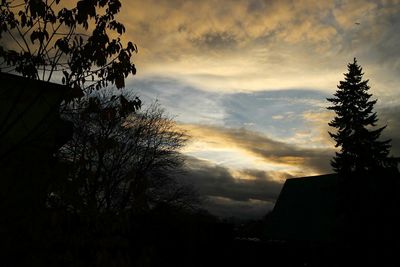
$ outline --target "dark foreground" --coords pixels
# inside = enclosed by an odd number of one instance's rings
[[[399,261],[395,244],[391,243],[368,244],[364,243],[335,245],[331,244],[314,244],[303,242],[284,242],[237,238],[238,230],[233,224],[221,221],[204,212],[188,213],[164,207],[150,213],[138,215],[124,215],[85,220],[81,217],[75,217],[54,211],[32,220],[30,224],[16,223],[8,227],[7,231],[2,231],[2,266],[398,266]]]

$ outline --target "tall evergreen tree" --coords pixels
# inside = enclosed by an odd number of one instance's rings
[[[363,80],[363,75],[362,68],[357,64],[356,57],[353,63],[348,64],[348,72],[344,74],[345,78],[337,87],[338,89],[334,95],[336,97],[326,99],[334,105],[327,108],[336,112],[336,116],[328,125],[337,129],[336,133],[329,132],[330,136],[336,141],[336,147],[340,147],[340,152],[336,152],[336,155],[331,162],[334,171],[340,173],[346,173],[362,171],[370,171],[382,168],[397,166],[394,159],[389,157],[390,147],[391,140],[379,141],[379,137],[386,126],[376,128],[376,124],[378,120],[377,113],[373,111],[374,106],[378,100],[370,100],[372,94],[367,93],[369,91],[368,80]]]

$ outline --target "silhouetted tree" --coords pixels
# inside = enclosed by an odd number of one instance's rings
[[[124,80],[130,73],[135,74],[135,65],[131,62],[132,52],[136,52],[137,48],[132,42],[128,42],[125,47],[122,43],[120,37],[125,31],[125,26],[115,19],[121,8],[120,0],[63,1],[59,0],[2,0],[0,4],[0,37],[2,41],[0,47],[0,71],[14,72],[30,78],[49,81],[53,78],[59,79],[59,83],[65,84],[75,90],[75,95],[80,95],[84,89],[99,89],[113,83],[118,89],[125,86]]]
[[[143,111],[140,109],[141,103],[137,97],[130,101],[124,95],[108,97],[99,95],[89,97],[69,105],[69,113],[65,116],[74,123],[74,135],[71,141],[61,148],[58,156],[67,166],[67,178],[65,183],[57,183],[55,190],[51,194],[51,203],[63,206],[76,212],[100,213],[105,212],[117,213],[126,210],[146,210],[160,203],[165,203],[182,207],[194,204],[195,195],[190,188],[175,180],[174,174],[182,167],[184,160],[179,151],[186,143],[187,137],[185,133],[177,129],[173,120],[164,115],[164,111],[155,103]]]
[[[353,62],[348,64],[348,71],[345,75],[345,80],[341,81],[335,94],[335,98],[327,98],[333,105],[327,108],[336,112],[336,116],[328,125],[337,129],[336,133],[329,132],[330,136],[336,141],[336,147],[340,147],[340,152],[336,152],[336,155],[331,163],[334,170],[339,173],[348,173],[358,171],[369,171],[387,167],[393,167],[397,164],[394,159],[389,157],[390,147],[390,140],[380,141],[378,140],[382,132],[386,126],[374,129],[378,120],[377,113],[373,111],[374,106],[378,100],[370,100],[372,95],[368,93],[369,88],[367,80],[363,80],[363,75],[362,68],[357,64],[356,57]]]

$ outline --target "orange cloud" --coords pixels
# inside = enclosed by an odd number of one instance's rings
[[[305,148],[271,139],[264,135],[243,129],[229,129],[215,126],[197,125],[182,125],[193,138],[194,142],[185,149],[184,153],[198,157],[205,153],[210,161],[217,157],[212,153],[221,149],[225,158],[229,158],[233,155],[238,158],[237,162],[244,163],[248,165],[232,164],[228,166],[237,169],[242,169],[246,166],[271,171],[285,171],[291,174],[301,176],[324,173],[331,171],[330,170],[329,162],[333,154],[332,148],[314,148],[316,149]]]

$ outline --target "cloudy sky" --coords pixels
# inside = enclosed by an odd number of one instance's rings
[[[195,185],[206,199],[205,206],[213,213],[223,216],[259,217],[271,209],[286,178],[320,174],[332,172],[329,163],[334,153],[334,143],[329,139],[327,122],[333,117],[326,109],[328,105],[326,98],[333,94],[346,69],[346,65],[356,57],[364,69],[366,79],[370,79],[371,92],[379,100],[376,106],[381,124],[389,124],[384,136],[393,138],[393,153],[400,155],[399,89],[400,81],[400,0],[367,1],[349,0],[324,1],[316,0],[190,0],[157,0],[135,1],[122,0],[123,7],[118,19],[126,25],[125,40],[131,40],[138,45],[139,51],[135,58],[138,74],[128,80],[127,89],[137,92],[147,104],[157,98],[161,104],[191,136],[191,141],[184,151],[187,156],[188,173],[187,180]]]

